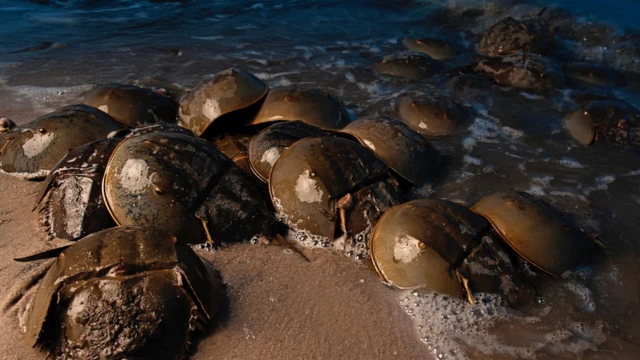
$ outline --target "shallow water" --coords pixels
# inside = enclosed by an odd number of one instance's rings
[[[554,25],[558,37],[550,56],[561,62],[586,61],[606,64],[615,70],[619,86],[610,89],[578,84],[541,95],[489,85],[482,89],[453,90],[444,74],[430,80],[406,81],[372,74],[374,61],[403,49],[398,37],[444,36],[458,43],[463,53],[445,65],[449,68],[460,67],[475,58],[475,46],[488,26],[509,15],[519,18],[534,16],[543,8],[536,2],[452,0],[446,1],[320,1],[304,0],[284,2],[224,1],[147,2],[143,1],[51,1],[0,1],[0,114],[22,124],[61,106],[78,102],[94,84],[106,82],[134,82],[151,77],[193,87],[202,79],[231,66],[245,68],[274,87],[296,84],[328,90],[345,102],[353,117],[375,113],[392,114],[394,100],[403,92],[439,90],[459,95],[473,115],[466,131],[458,135],[431,141],[447,157],[447,170],[434,182],[414,191],[414,196],[430,196],[471,204],[492,192],[518,189],[539,196],[571,214],[584,230],[599,235],[610,247],[595,258],[591,265],[568,274],[561,281],[534,274],[541,296],[539,303],[517,310],[506,308],[498,298],[480,295],[481,305],[473,307],[436,295],[415,295],[399,291],[397,304],[406,311],[427,353],[439,358],[487,357],[492,358],[632,358],[640,348],[639,282],[640,222],[640,165],[638,151],[610,148],[580,146],[565,133],[563,115],[577,107],[571,96],[581,91],[600,91],[640,106],[640,35],[629,27],[640,5],[629,0],[619,0],[602,10],[600,2],[580,3],[580,14],[570,13],[578,5],[569,0],[551,6],[544,14]]]

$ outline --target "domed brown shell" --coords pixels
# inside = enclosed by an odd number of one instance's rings
[[[400,121],[386,117],[378,116],[370,116],[353,121],[339,132],[351,135],[357,139],[361,144],[372,150],[377,157],[398,174],[416,186],[421,186],[437,169],[441,161],[440,154],[426,142],[422,136]]]
[[[469,112],[453,98],[445,95],[429,94],[418,96],[405,95],[399,98],[396,105],[396,112],[400,120],[406,124],[421,135],[429,137],[434,136],[448,136],[456,134],[459,128],[469,119]]]
[[[67,358],[101,358],[105,356],[116,358],[130,358],[134,357],[176,359],[184,356],[196,324],[206,324],[216,316],[222,296],[222,286],[210,266],[204,263],[188,246],[177,244],[175,238],[163,232],[136,227],[117,227],[92,234],[62,252],[48,271],[38,288],[25,321],[26,335],[30,344],[44,346],[56,356]]]
[[[134,128],[157,123],[177,123],[177,118],[178,106],[176,102],[162,95],[155,91],[131,85],[113,83],[99,86],[87,94],[83,102],[84,104],[92,106],[101,110],[108,114],[117,121],[125,126]]]
[[[249,146],[249,158],[254,174],[264,182],[268,182],[270,172],[273,166],[283,152],[287,149],[294,143],[304,138],[311,137],[318,137],[327,136],[326,132],[315,126],[297,120],[295,121],[283,122],[272,125],[255,135],[251,140]]]
[[[520,51],[543,54],[549,50],[553,41],[553,35],[547,21],[541,17],[538,17],[526,20],[517,20],[511,17],[508,17],[495,24],[485,33],[478,46],[478,53],[487,56],[498,56],[510,54]]]
[[[380,61],[375,63],[373,71],[378,74],[385,75],[395,76],[413,80],[430,78],[440,70],[441,65],[430,57],[420,52],[410,51],[404,51],[384,58]]]
[[[513,304],[532,299],[533,292],[522,280],[516,272],[514,264],[498,243],[491,240],[488,222],[464,206],[447,201],[434,199],[417,199],[388,209],[377,223],[371,240],[371,257],[377,272],[386,283],[399,288],[408,289],[424,287],[454,296],[472,299],[470,292],[498,292],[506,296],[509,302]]]
[[[622,146],[634,145],[635,146],[640,145],[640,113],[625,102],[614,100],[600,100],[591,102],[579,108],[568,114],[565,118],[566,126],[571,136],[583,145],[588,145],[594,142],[600,144]]]
[[[450,42],[444,39],[432,38],[412,39],[414,38],[404,38],[401,43],[409,50],[423,53],[436,60],[448,60],[453,58],[456,56],[456,52]]]
[[[219,242],[243,241],[259,235],[270,237],[275,229],[275,220],[257,190],[253,187],[251,178],[228,158],[219,152],[205,140],[176,133],[157,132],[128,138],[117,147],[107,165],[103,185],[103,195],[112,216],[118,225],[137,225],[166,231],[186,243],[199,243],[208,240]]]
[[[470,209],[486,218],[509,245],[519,254],[530,263],[551,275],[559,277],[566,271],[571,269],[580,264],[586,257],[592,248],[592,244],[583,232],[573,227],[560,212],[547,203],[525,193],[512,191],[507,193],[496,193],[483,198]]]
[[[336,130],[340,129],[349,123],[350,117],[340,102],[329,93],[319,89],[304,89],[293,87],[285,87],[272,89],[267,96],[258,113],[250,124],[260,124],[281,121],[290,121],[299,120],[303,122],[323,129]]]
[[[87,105],[73,105],[66,106],[18,128],[11,134],[12,140],[6,144],[0,156],[0,166],[6,173],[18,173],[29,178],[44,178],[49,171],[66,155],[69,149],[86,144],[93,141],[106,138],[112,132],[122,129],[123,127],[105,113]]]
[[[389,179],[389,169],[369,150],[356,142],[340,138],[328,137],[302,139],[295,143],[281,155],[274,165],[269,180],[270,195],[277,212],[292,229],[307,233],[311,236],[318,236],[332,242],[339,231],[339,207],[343,198],[348,198],[351,205],[343,208],[347,212],[345,228],[349,237],[365,233],[371,228],[385,209],[397,203],[399,196],[397,184]]]
[[[184,96],[180,102],[179,119],[180,125],[193,131],[197,136],[201,136],[214,121],[227,114],[251,106],[264,98],[269,90],[267,85],[252,74],[242,69],[232,68],[217,73],[212,79],[202,81],[191,91]]]

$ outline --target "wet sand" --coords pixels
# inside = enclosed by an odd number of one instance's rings
[[[307,262],[297,255],[283,251],[281,247],[245,244],[235,245],[213,252],[198,250],[220,272],[227,289],[227,300],[210,334],[198,338],[191,359],[391,359],[418,359],[424,357],[424,351],[408,317],[398,305],[397,293],[380,282],[374,271],[341,255],[322,250],[306,251],[312,262]],[[19,288],[39,270],[45,268],[51,261],[41,261],[25,264],[12,261],[13,258],[45,250],[62,244],[62,240],[51,240],[39,226],[36,213],[30,211],[40,183],[20,180],[0,173],[0,282],[3,310],[0,320],[0,354],[2,359],[46,359],[46,354],[31,348],[24,337],[19,323],[29,298],[34,294],[34,286],[14,305],[10,305]]]

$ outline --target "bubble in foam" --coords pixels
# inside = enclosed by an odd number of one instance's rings
[[[402,291],[400,298],[400,305],[413,321],[415,331],[433,359],[473,359],[479,352],[489,357],[504,356],[516,358],[533,359],[541,352],[555,354],[570,352],[576,354],[589,350],[605,341],[602,323],[597,323],[594,328],[585,324],[573,322],[566,324],[551,325],[542,318],[548,315],[552,307],[540,304],[535,316],[528,316],[510,308],[502,297],[494,294],[475,294],[476,305],[448,296],[436,293],[429,293],[423,290]],[[519,344],[511,344],[508,339],[508,330],[502,334],[495,330],[496,326],[504,322],[523,325],[517,329],[523,333],[518,335]],[[527,325],[532,329],[531,334],[526,329]]]
[[[587,312],[591,313],[596,310],[596,304],[593,298],[593,295],[590,289],[583,284],[579,282],[574,280],[564,284],[564,287],[571,292],[577,297],[578,302],[576,305],[581,309]]]

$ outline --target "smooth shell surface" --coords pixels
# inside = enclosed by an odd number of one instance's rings
[[[373,71],[378,74],[385,75],[395,76],[413,80],[430,78],[440,70],[441,66],[439,63],[423,53],[414,51],[405,51],[384,58],[375,64]]]
[[[363,145],[372,150],[377,157],[398,174],[416,186],[422,185],[429,177],[433,175],[440,163],[440,155],[427,143],[422,136],[400,121],[385,117],[375,116],[357,119],[340,131],[353,136]]]
[[[485,217],[512,248],[524,258],[535,266],[554,276],[559,277],[566,271],[572,269],[583,261],[592,245],[587,239],[585,234],[571,226],[562,214],[550,205],[525,193],[512,191],[508,193],[496,193],[486,197],[472,207],[473,211]]]
[[[622,146],[635,145],[640,145],[640,113],[625,102],[613,100],[602,100],[591,102],[580,108],[568,114],[565,118],[566,126],[571,136],[583,145],[588,145],[594,142],[601,144]]]
[[[282,154],[273,167],[269,181],[271,199],[280,216],[285,218],[285,222],[296,230],[305,232],[333,241],[335,233],[339,230],[338,215],[338,201],[346,196],[352,196],[354,205],[347,209],[347,235],[355,235],[363,232],[374,225],[383,210],[396,203],[399,196],[398,191],[389,180],[388,175],[389,169],[368,149],[355,142],[340,138],[323,137],[303,139],[297,142]]]
[[[482,218],[461,205],[440,200],[418,199],[391,208],[385,212],[376,225],[371,241],[371,256],[379,275],[387,282],[399,288],[429,287],[436,291],[462,297],[462,289],[458,280],[450,269],[460,256],[472,247],[481,233],[490,225]]]
[[[239,69],[233,68],[219,72],[211,79],[202,81],[197,87],[183,97],[180,103],[179,118],[180,125],[191,130],[198,136],[202,135],[213,122],[226,114],[249,107],[264,98],[269,90],[266,84],[249,72]]]
[[[255,188],[249,176],[209,143],[201,139],[175,133],[157,132],[128,138],[117,147],[107,165],[103,185],[103,194],[109,210],[118,225],[137,225],[164,230],[178,237],[180,242],[195,243],[203,242],[210,236],[218,242],[243,241],[260,234],[270,236],[275,221]]]
[[[548,51],[553,41],[553,35],[546,20],[540,17],[533,18],[528,20],[517,20],[511,17],[508,17],[493,25],[483,36],[478,47],[478,53],[487,56],[497,56],[509,54],[519,51],[525,51],[531,53],[544,53]]]
[[[255,118],[251,122],[251,124],[259,124],[282,121],[292,121],[299,120],[303,122],[323,129],[336,130],[341,129],[349,123],[350,118],[342,104],[329,93],[318,89],[303,89],[291,87],[275,88],[270,91]]]
[[[207,323],[216,315],[222,296],[221,286],[215,274],[189,247],[177,244],[175,238],[163,232],[135,227],[119,227],[92,234],[65,250],[53,264],[40,284],[26,318],[26,335],[32,345],[46,346],[59,356],[66,358],[124,358],[136,357],[177,359],[182,357],[196,323]]]
[[[448,136],[456,134],[457,130],[468,120],[469,115],[467,110],[450,96],[440,95],[432,95],[414,96],[406,95],[401,97],[396,104],[396,112],[400,120],[405,123],[414,130],[424,136]]]
[[[16,129],[12,135],[12,140],[6,144],[0,156],[0,166],[6,173],[23,173],[30,174],[34,177],[45,177],[47,172],[53,168],[67,153],[70,149],[79,146],[101,139],[107,138],[110,133],[124,128],[105,113],[87,105],[72,105],[61,108],[54,112],[37,119]]]
[[[404,38],[401,43],[409,50],[423,53],[437,60],[448,60],[453,58],[456,56],[456,52],[450,42],[444,39],[430,38],[416,39],[408,38]]]
[[[91,91],[85,98],[83,103],[92,106],[101,110],[108,114],[117,121],[125,126],[133,128],[158,123],[176,123],[178,107],[177,103],[155,91],[131,85],[119,84],[114,83],[102,85]]]
[[[93,142],[73,149],[54,167],[45,180],[37,197],[36,205],[41,215],[41,221],[52,236],[69,240],[75,240],[100,230],[115,226],[102,197],[102,183],[105,167],[113,151],[122,139],[117,137]]]
[[[289,122],[283,122],[272,125],[255,135],[251,140],[249,146],[249,158],[253,172],[264,182],[268,182],[270,172],[273,166],[283,152],[287,149],[294,143],[304,138],[311,137],[321,137],[328,134],[319,128],[300,121],[291,121]]]

